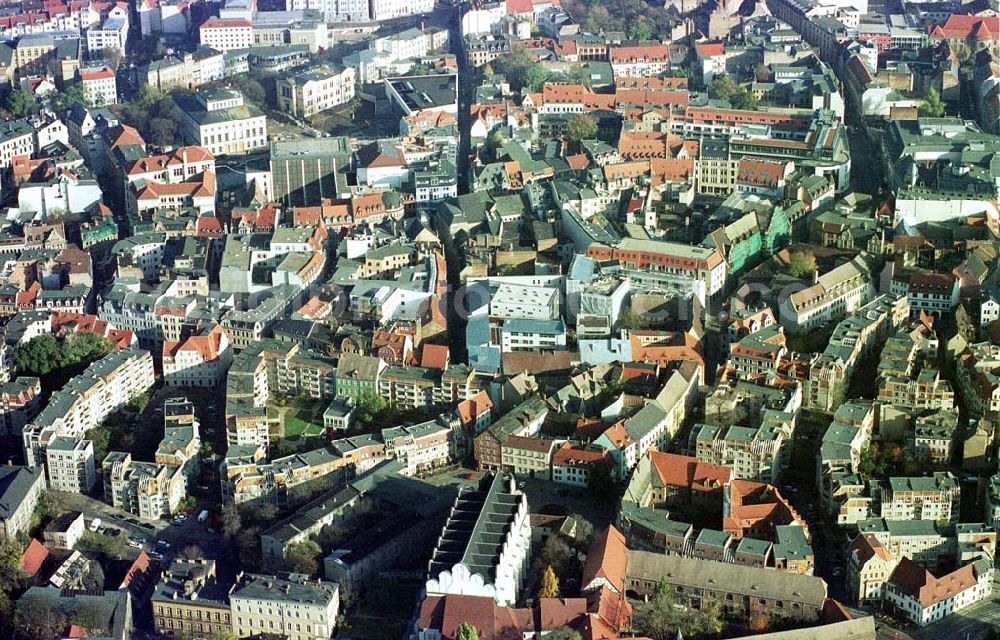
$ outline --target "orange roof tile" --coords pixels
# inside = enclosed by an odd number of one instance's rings
[[[586,588],[596,581],[603,580],[619,593],[625,593],[625,578],[627,566],[627,546],[623,534],[612,525],[600,535],[596,537],[589,550],[583,567],[581,587]]]
[[[30,543],[23,553],[21,563],[22,569],[30,576],[35,576],[38,572],[49,555],[49,549],[36,539],[32,538]]]

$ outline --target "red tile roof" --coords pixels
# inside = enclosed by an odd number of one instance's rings
[[[81,72],[81,80],[85,82],[88,81],[108,79],[116,77],[114,71],[108,67],[104,67],[99,70],[87,72]]]
[[[669,47],[665,45],[643,45],[641,46],[621,46],[610,49],[610,61],[613,63],[638,63],[669,62]]]
[[[505,0],[506,12],[510,15],[516,15],[529,14],[533,13],[533,6],[531,0]]]
[[[214,29],[237,28],[252,28],[251,20],[232,18],[226,19],[218,18],[214,19],[208,20],[201,25],[201,29]]]
[[[699,57],[711,57],[720,56],[725,54],[725,47],[723,43],[719,42],[720,43],[703,43],[695,45],[696,51]]]
[[[30,576],[35,576],[41,568],[49,553],[49,549],[36,539],[33,538],[24,552],[22,556],[21,567]]]
[[[948,18],[944,25],[932,27],[930,33],[931,39],[973,39],[981,41],[987,41],[1000,36],[1000,17],[996,16],[986,17],[952,14]]]
[[[901,590],[918,600],[921,606],[926,609],[951,598],[966,590],[974,587],[977,583],[974,566],[970,563],[940,578],[936,578],[928,571],[905,556],[899,563],[888,581]]]
[[[449,360],[449,347],[445,345],[425,344],[422,349],[420,366],[426,368],[443,370],[447,368]]]
[[[665,486],[681,487],[703,492],[719,489],[730,481],[731,471],[728,467],[700,462],[694,457],[660,452],[655,450],[649,452],[650,460],[660,479]]]
[[[493,407],[493,403],[485,391],[480,391],[472,397],[458,404],[457,409],[461,422],[465,425],[472,423],[480,416],[491,411]]]
[[[771,532],[775,526],[794,525],[807,526],[804,521],[775,486],[764,483],[733,479],[729,486],[729,513],[723,520],[723,530],[734,533],[737,537],[741,537],[749,531],[762,532]]]
[[[619,593],[624,593],[627,564],[627,548],[624,535],[612,525],[600,535],[593,542],[588,552],[583,568],[581,585],[585,589],[596,582],[604,581]]]

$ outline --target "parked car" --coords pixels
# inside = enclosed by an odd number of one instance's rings
[[[91,522],[88,529],[92,532],[97,532],[100,527],[102,522],[101,518],[95,517]]]

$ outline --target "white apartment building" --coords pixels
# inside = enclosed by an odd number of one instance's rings
[[[8,465],[0,465],[0,541],[16,540],[21,533],[27,532],[30,527],[32,516],[41,494],[45,489],[46,481],[41,469],[33,469],[22,466]]]
[[[186,480],[182,468],[177,465],[132,461],[131,454],[113,451],[109,453],[103,462],[105,500],[114,507],[127,511],[143,519],[156,520],[174,513],[185,496]]]
[[[85,96],[89,103],[98,106],[117,104],[117,86],[115,72],[107,66],[96,69],[81,71],[81,82],[83,86]]]
[[[518,351],[560,350],[566,349],[566,329],[562,320],[530,320],[513,318],[504,320],[501,328],[500,339],[501,353],[508,353]]]
[[[350,102],[355,97],[356,71],[353,67],[336,68],[329,66],[320,66],[304,71],[282,81],[278,85],[278,104],[280,109],[301,118],[308,117],[328,109]]]
[[[885,587],[885,599],[918,625],[922,626],[943,619],[991,596],[994,571],[991,558],[986,557],[967,564],[940,578],[934,576],[929,571],[906,558],[900,561]]]
[[[431,13],[434,8],[434,0],[371,0],[370,5],[370,18],[374,21],[386,20],[420,14]]]
[[[742,479],[775,484],[785,463],[790,441],[794,431],[795,415],[767,409],[762,425],[758,428],[753,428],[734,425],[726,427],[715,425],[696,425],[692,438],[697,459],[701,462],[724,466],[731,468],[733,479]]]
[[[559,316],[561,297],[559,289],[554,287],[525,285],[509,283],[501,283],[491,297],[489,315],[494,318],[504,319],[543,320],[556,320]]]
[[[49,487],[54,490],[75,493],[89,493],[96,480],[96,474],[93,445],[90,440],[79,440],[67,437],[56,437],[48,446],[46,452],[46,467],[48,475]]]
[[[643,46],[621,46],[610,49],[609,57],[613,72],[615,77],[656,77],[668,70],[669,64],[669,47],[665,45],[645,45]]]
[[[937,472],[931,477],[892,477],[881,485],[881,516],[888,520],[925,520],[954,522],[958,518],[960,499],[960,489],[958,481],[951,472]]]
[[[249,574],[244,576],[230,596],[233,630],[238,638],[268,634],[280,635],[292,640],[313,640],[329,638],[333,635],[339,610],[339,584],[324,581],[283,579],[262,575]]]
[[[36,151],[35,133],[34,129],[24,121],[14,120],[0,123],[0,169],[7,169],[11,167],[13,157],[21,155],[31,155]]]
[[[213,388],[223,383],[232,360],[232,352],[228,336],[220,325],[216,325],[207,334],[191,336],[181,342],[165,341],[163,347],[163,373],[165,384],[169,386]]]
[[[430,49],[430,35],[416,28],[411,28],[399,33],[376,39],[374,43],[375,51],[381,54],[386,54],[392,62],[410,59],[425,57]]]
[[[780,323],[790,332],[808,331],[840,318],[866,304],[874,298],[876,291],[872,283],[873,275],[866,259],[866,254],[862,253],[849,262],[843,264],[817,277],[814,284],[802,290],[791,294],[786,302],[781,305],[779,316]]]
[[[245,153],[265,148],[267,144],[266,116],[259,108],[245,102],[244,97],[238,91],[217,90],[209,92],[199,91],[194,98],[179,99],[178,104],[185,114],[182,132],[187,142],[207,149],[215,156]]]
[[[394,457],[404,464],[404,469],[399,472],[410,476],[448,464],[451,459],[452,446],[451,429],[437,420],[433,420],[415,425],[396,427],[382,430],[382,438],[385,443],[385,452],[387,457]]]
[[[204,45],[223,52],[238,49],[245,49],[253,46],[253,28],[250,20],[238,18],[221,18],[209,20],[203,23],[199,30],[199,42]]]
[[[128,36],[129,24],[127,12],[121,12],[108,17],[100,26],[94,26],[87,30],[86,43],[88,54],[93,58],[101,56],[106,49],[117,50],[124,54]]]
[[[153,360],[149,352],[134,346],[121,351],[113,352],[92,364],[82,373],[54,394],[45,408],[23,431],[24,458],[29,467],[42,466],[46,460],[46,448],[56,438],[62,436],[80,440],[84,433],[98,424],[112,412],[152,386],[155,382]]]

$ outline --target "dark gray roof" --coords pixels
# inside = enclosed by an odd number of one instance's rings
[[[451,569],[455,564],[463,563],[474,573],[480,574],[489,582],[496,580],[495,571],[514,517],[525,497],[519,493],[510,493],[511,477],[502,473],[494,476],[487,487],[476,490],[467,489],[459,493],[429,564],[429,575],[435,576],[442,571]]]
[[[0,471],[0,519],[9,519],[24,500],[35,484],[41,480],[42,472],[40,468],[33,469],[22,466],[1,466]]]

